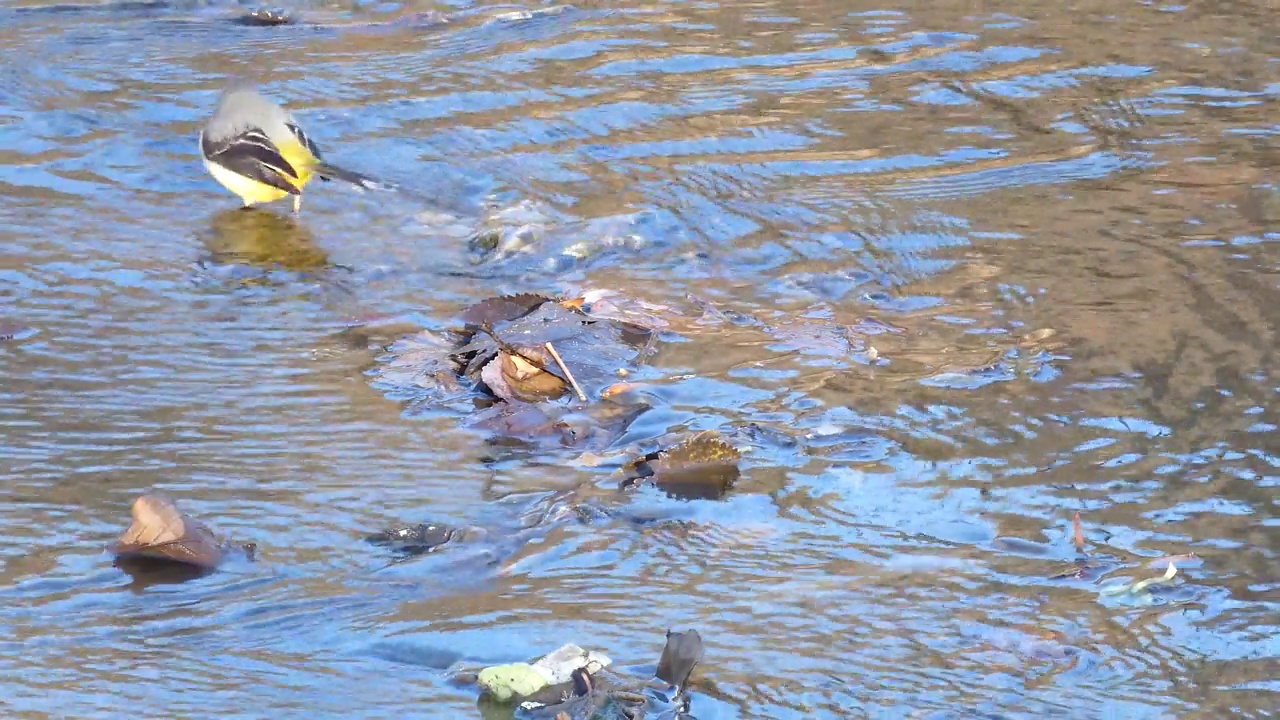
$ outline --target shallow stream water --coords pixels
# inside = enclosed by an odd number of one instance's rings
[[[481,717],[473,689],[449,684],[452,669],[532,658],[570,641],[603,651],[636,676],[653,670],[666,629],[698,628],[708,650],[692,681],[696,718],[1271,717],[1280,710],[1280,379],[1276,354],[1280,309],[1280,43],[1272,2],[679,2],[282,4],[295,23],[261,28],[232,22],[252,5],[175,1],[88,4],[0,0],[0,704],[4,717]],[[708,310],[694,330],[664,338],[634,377],[651,406],[605,449],[505,442],[378,379],[399,326],[448,330],[466,306],[504,292],[575,294],[595,288]],[[513,529],[534,523],[569,488],[609,486],[611,468],[590,459],[656,447],[698,430],[717,429],[743,445],[742,475],[725,499],[685,501],[646,488],[608,502],[650,522],[559,523],[497,559],[465,544],[400,562],[363,538],[388,526],[429,521]],[[284,204],[248,213],[201,168],[195,136],[225,83],[239,76],[289,106],[332,162],[399,183],[405,192],[358,192],[335,183],[309,185],[299,218]],[[156,489],[237,541],[257,543],[258,559],[188,583],[139,585],[104,550],[127,524],[132,498]],[[1163,574],[1167,556],[1185,556],[1173,581],[1136,593],[1107,593],[1117,584]],[[466,241],[480,228],[497,228],[502,248],[478,259]],[[1072,515],[1081,514],[1084,554],[1073,545]]]

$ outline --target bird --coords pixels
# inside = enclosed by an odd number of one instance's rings
[[[204,165],[215,180],[242,200],[245,208],[291,196],[295,215],[300,213],[302,189],[315,175],[326,181],[337,179],[365,188],[379,187],[380,183],[365,175],[333,166],[322,159],[320,151],[285,108],[260,93],[253,85],[233,84],[224,90],[213,113],[200,132],[200,150]]]

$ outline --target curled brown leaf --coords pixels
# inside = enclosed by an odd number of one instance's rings
[[[202,523],[181,512],[172,501],[159,495],[147,494],[136,499],[132,507],[132,523],[118,539],[113,548],[114,554],[120,558],[146,558],[176,562],[204,568],[215,568],[223,561],[224,553],[212,531]]]
[[[508,402],[535,402],[560,397],[566,391],[566,384],[563,379],[547,371],[545,363],[548,359],[539,348],[518,348],[518,355],[502,350],[481,370],[481,379],[495,396]]]

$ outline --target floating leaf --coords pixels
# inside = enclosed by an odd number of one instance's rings
[[[116,542],[113,551],[119,558],[140,557],[177,562],[204,568],[215,568],[223,561],[224,553],[212,531],[205,525],[179,511],[172,501],[158,495],[143,495],[134,502],[132,508],[132,523]]]
[[[704,431],[669,449],[650,454],[635,460],[622,470],[627,475],[621,484],[625,489],[649,479],[658,487],[672,496],[687,499],[717,499],[723,496],[740,474],[738,466],[740,452],[720,437],[715,431]]]

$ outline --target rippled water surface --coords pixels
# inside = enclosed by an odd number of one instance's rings
[[[455,3],[285,4],[295,23],[272,28],[233,23],[250,5],[177,1],[79,5],[0,1],[0,704],[6,717],[481,717],[473,688],[448,682],[454,669],[532,658],[570,641],[605,651],[627,672],[651,672],[667,628],[699,628],[708,651],[692,682],[697,718],[938,717],[1273,717],[1280,705],[1280,559],[1277,326],[1280,321],[1280,44],[1271,3],[1033,2],[583,2],[570,6]],[[449,330],[467,305],[510,291],[575,295],[594,287],[697,312],[632,374],[650,408],[604,444],[585,448],[504,438],[471,424],[466,402],[431,407],[388,367],[396,338],[411,329]],[[226,82],[245,75],[290,107],[333,162],[399,182],[406,192],[365,192],[316,182],[296,220],[286,204],[247,213],[202,170],[195,136]],[[127,524],[133,497],[159,489],[236,541],[258,543],[258,558],[187,583],[141,584],[115,567],[105,548]],[[616,461],[707,428],[743,447],[742,476],[723,500],[679,501],[651,488],[614,495]],[[430,521],[484,526],[526,541],[452,546],[402,563],[364,537],[389,526]],[[551,523],[555,502],[587,486],[615,519]],[[1109,595],[1114,584],[1162,575],[1166,556],[1191,554],[1171,583]],[[501,244],[483,256],[467,242],[482,227]],[[1085,529],[1083,556],[1071,539],[1074,512]]]

